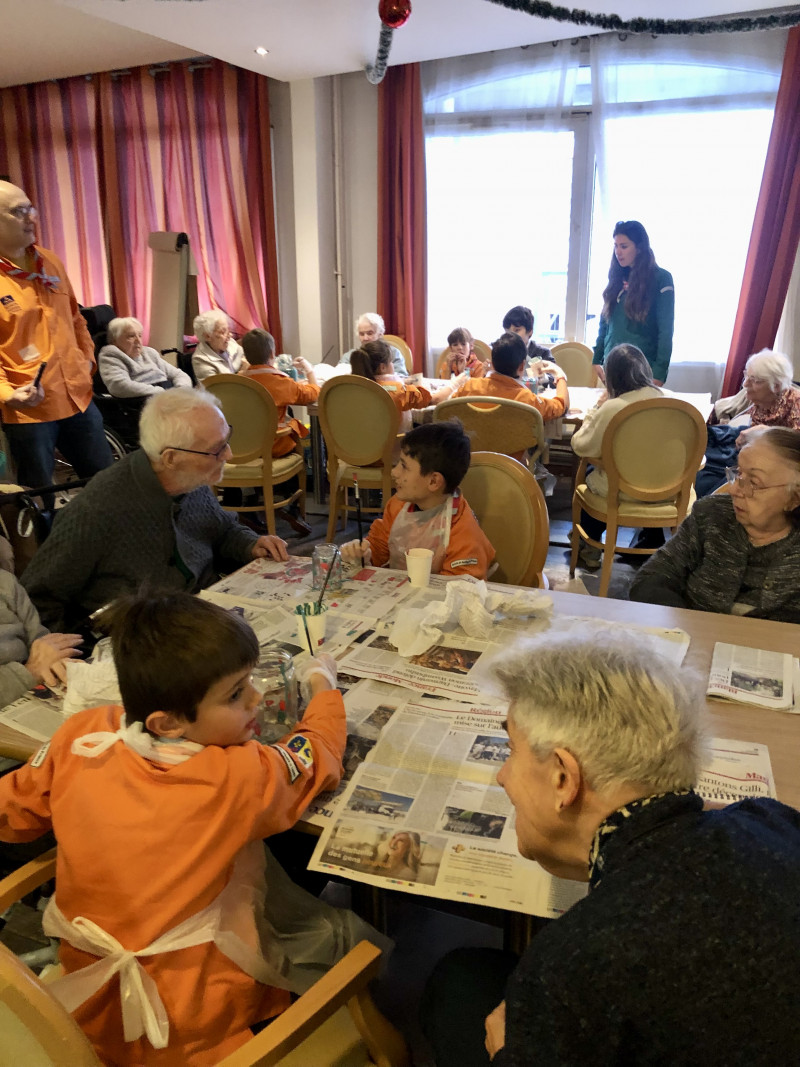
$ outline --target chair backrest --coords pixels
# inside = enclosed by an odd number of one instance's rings
[[[382,340],[398,349],[401,353],[404,359],[407,371],[409,374],[413,373],[413,355],[409,346],[405,340],[396,335],[384,334],[381,339]]]
[[[492,581],[525,586],[543,584],[541,577],[546,560],[549,542],[549,520],[545,501],[536,479],[524,465],[507,456],[486,452],[473,452],[470,467],[461,484],[464,497],[478,519],[482,530],[495,549],[497,568],[491,575]]]
[[[447,346],[442,352],[439,357],[436,365],[434,377],[438,379],[445,379],[450,378],[450,373],[449,362],[452,354],[450,346]]]
[[[646,503],[675,499],[680,521],[686,512],[692,486],[703,456],[707,440],[706,425],[700,412],[688,402],[665,397],[643,400],[629,405],[613,416],[603,437],[601,459],[608,478],[608,500],[611,507],[621,493]]]
[[[219,374],[206,377],[202,382],[201,387],[216,396],[220,403],[225,418],[232,430],[230,445],[233,455],[230,463],[242,464],[258,458],[272,455],[272,449],[278,426],[278,411],[273,397],[260,383],[243,375],[231,374]]]
[[[335,458],[353,466],[369,466],[380,462],[391,467],[393,453],[400,424],[400,411],[389,393],[376,382],[358,375],[335,376],[323,386],[318,399],[319,418],[330,459]]]
[[[5,945],[0,944],[0,1032],[2,1036],[2,1063],[10,1065],[33,1065],[43,1067],[103,1067],[88,1040],[74,1019],[45,986]]]
[[[473,451],[492,452],[513,455],[529,448],[542,449],[544,442],[544,428],[541,413],[531,405],[503,398],[474,396],[454,398],[438,405],[434,411],[434,419],[441,422],[454,417],[459,418],[470,437]]]
[[[487,361],[491,362],[491,346],[482,340],[473,339],[473,350],[481,361]]]
[[[587,345],[576,342],[564,342],[551,347],[551,354],[554,360],[565,372],[569,387],[594,387],[597,383],[597,375],[592,365],[593,351]]]

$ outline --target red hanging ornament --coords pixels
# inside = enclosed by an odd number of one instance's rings
[[[407,20],[411,12],[411,4],[410,0],[379,0],[379,16],[383,24],[392,29],[396,29],[402,26]]]

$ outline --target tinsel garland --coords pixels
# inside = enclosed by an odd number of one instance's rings
[[[371,83],[377,85],[382,81],[385,75],[388,59],[391,47],[394,30],[392,28],[382,25],[380,33],[379,44],[375,64],[366,66],[365,70],[367,78]]]
[[[690,20],[647,18],[637,18],[625,21],[616,15],[595,14],[582,10],[572,10],[549,3],[544,0],[489,0],[506,8],[544,19],[551,19],[583,26],[591,26],[610,31],[664,35],[680,35],[740,32],[788,27],[800,24],[800,9],[785,14],[730,18],[715,20]]]

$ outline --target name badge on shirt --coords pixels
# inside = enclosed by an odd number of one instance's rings
[[[7,311],[15,313],[21,313],[22,309],[18,303],[12,295],[5,295],[0,298],[0,303]]]
[[[479,564],[477,558],[466,558],[452,561],[450,565],[452,569],[475,565]]]
[[[31,766],[37,768],[42,765],[48,753],[51,742],[49,741],[42,745],[31,760]]]

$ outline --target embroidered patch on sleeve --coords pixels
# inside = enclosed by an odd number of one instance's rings
[[[314,759],[313,750],[310,742],[303,734],[297,734],[286,744],[286,748],[291,752],[295,759],[303,768],[308,769],[312,768],[314,764]]]
[[[451,569],[462,567],[470,566],[479,564],[477,558],[467,558],[451,561],[450,565]]]
[[[293,760],[285,750],[280,745],[269,746],[280,755],[286,766],[289,777],[290,785],[301,775]]]
[[[51,742],[49,741],[42,745],[31,760],[31,766],[37,768],[42,765],[48,753]]]

